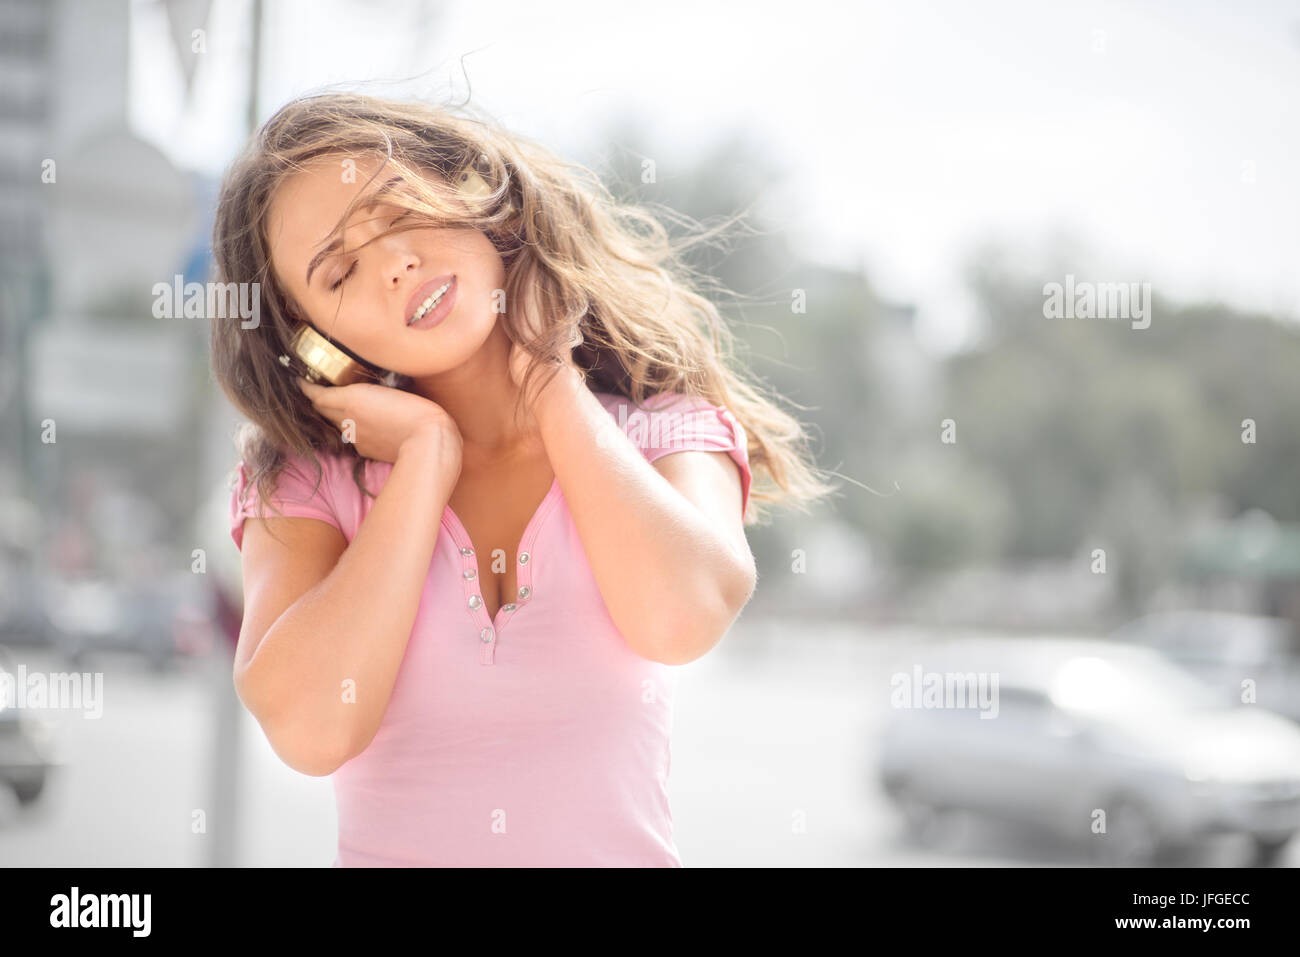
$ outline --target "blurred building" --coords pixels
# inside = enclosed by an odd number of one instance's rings
[[[196,420],[203,397],[191,384],[204,359],[206,328],[200,320],[157,320],[151,312],[154,285],[185,273],[187,282],[206,279],[206,257],[195,257],[194,246],[203,243],[197,193],[210,186],[181,170],[129,128],[130,3],[126,0],[45,3],[8,1],[4,5],[6,70],[21,80],[5,86],[5,117],[22,135],[4,136],[4,170],[19,183],[4,208],[4,241],[21,247],[21,256],[11,260],[21,272],[6,300],[5,333],[15,346],[5,352],[19,435],[5,447],[21,450],[23,482],[51,522],[61,517],[68,533],[86,537],[100,572],[106,562],[136,558],[187,523],[198,486]]]
[[[42,235],[39,189],[44,151],[50,131],[50,110],[53,93],[53,6],[36,0],[5,0],[0,6],[0,445],[5,451],[0,457],[0,495],[17,496],[23,484],[20,472],[20,456],[28,420],[22,409],[26,319],[43,310]]]

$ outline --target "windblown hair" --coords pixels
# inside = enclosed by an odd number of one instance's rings
[[[727,407],[745,428],[754,479],[747,522],[766,521],[765,503],[790,504],[807,513],[808,504],[835,490],[814,466],[803,426],[734,366],[734,338],[713,303],[698,291],[711,283],[684,263],[682,253],[709,235],[675,240],[647,208],[618,202],[590,170],[561,161],[546,149],[463,111],[355,94],[328,93],[295,99],[272,116],[224,176],[216,209],[213,244],[219,282],[260,283],[260,324],[255,328],[215,321],[211,325],[211,368],[223,392],[248,420],[236,440],[250,480],[266,503],[290,452],[309,456],[321,473],[317,450],[355,458],[353,477],[363,494],[373,495],[362,479],[365,460],[313,406],[278,360],[305,312],[275,280],[266,232],[268,208],[278,187],[311,160],[324,155],[381,159],[380,172],[401,174],[403,186],[388,202],[413,212],[383,233],[433,225],[476,226],[493,242],[505,265],[507,303],[536,303],[540,321],[526,324],[512,308],[499,317],[512,341],[521,342],[530,327],[542,330],[524,345],[532,356],[524,387],[555,369],[553,360],[570,348],[591,389],[622,395],[638,408],[656,392],[681,392]],[[491,191],[474,199],[458,192],[452,177],[467,167],[477,170]],[[384,384],[410,390],[409,378],[390,372]],[[340,232],[364,197],[362,190],[336,226]]]

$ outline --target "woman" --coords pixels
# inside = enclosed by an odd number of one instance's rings
[[[238,692],[283,761],[304,774],[333,776],[340,820],[336,866],[679,866],[666,796],[675,667],[699,658],[719,641],[752,594],[756,572],[742,524],[758,517],[750,505],[751,464],[765,470],[775,487],[752,498],[803,504],[829,491],[806,460],[801,426],[726,365],[727,330],[710,302],[692,290],[662,228],[646,213],[616,204],[595,178],[481,121],[425,105],[337,94],[295,100],[271,118],[222,183],[213,244],[221,282],[260,283],[260,323],[213,322],[213,373],[247,419],[231,505],[231,534],[242,553],[245,607],[233,672]],[[375,380],[336,385],[309,382],[295,371],[291,336],[304,322],[365,362]]]

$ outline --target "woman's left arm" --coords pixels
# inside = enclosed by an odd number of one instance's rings
[[[602,597],[617,627],[638,655],[674,666],[698,659],[718,643],[753,594],[756,581],[755,563],[743,530],[741,478],[735,463],[723,452],[689,450],[666,455],[651,464],[585,384],[580,371],[566,364],[538,393],[531,406],[555,475],[565,496]]]

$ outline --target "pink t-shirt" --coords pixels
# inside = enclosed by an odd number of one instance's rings
[[[517,557],[519,594],[490,620],[479,596],[476,560],[465,528],[450,507],[445,510],[424,591],[382,723],[368,747],[333,773],[338,815],[337,866],[682,866],[673,839],[667,787],[676,667],[646,660],[631,651],[608,613],[557,479],[525,528]],[[728,451],[740,470],[745,509],[751,482],[744,428],[728,409],[672,392],[651,396],[641,412],[623,397],[597,392],[598,399],[649,462],[680,450]],[[286,515],[317,518],[335,525],[351,543],[374,500],[361,495],[351,477],[352,459],[322,453],[322,486],[314,495],[310,460],[296,456],[280,478],[275,501]],[[240,547],[245,516],[254,515],[257,496],[241,461],[231,502],[231,535]],[[367,487],[378,495],[393,466],[370,460],[364,471]]]

